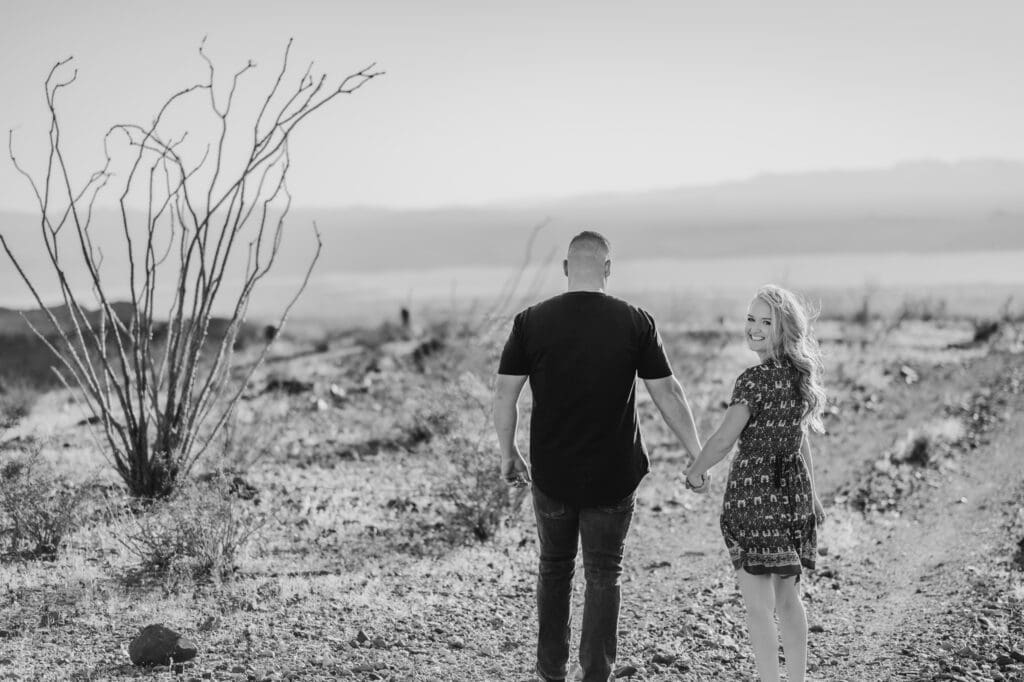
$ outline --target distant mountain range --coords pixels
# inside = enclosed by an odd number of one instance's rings
[[[602,231],[611,239],[616,259],[679,258],[821,252],[909,252],[1024,249],[1024,162],[979,160],[955,163],[915,162],[877,170],[837,171],[761,176],[745,181],[702,187],[684,187],[639,193],[601,194],[553,200],[417,210],[393,210],[373,207],[292,209],[275,276],[290,277],[301,274],[313,249],[312,223],[317,222],[325,248],[316,272],[317,278],[334,274],[468,266],[517,266],[523,261],[528,238],[534,226],[548,220],[533,246],[535,257],[562,253],[569,237],[584,228]],[[0,230],[33,272],[49,268],[39,249],[38,218],[28,214],[0,212]],[[8,304],[8,292],[25,290],[5,257],[0,260],[0,305]],[[113,213],[99,212],[94,220],[97,236],[117,222]],[[108,252],[108,268],[124,267]]]
[[[597,229],[611,238],[616,258],[679,258],[799,252],[978,250],[1024,248],[1024,162],[973,161],[954,164],[931,162],[909,163],[886,169],[761,176],[747,181],[703,187],[687,187],[629,194],[606,194],[530,203],[404,211],[364,208],[292,212],[294,226],[301,231],[315,219],[324,236],[325,258],[318,272],[482,265],[518,265],[533,227],[547,218],[548,225],[538,236],[535,252],[542,254],[555,247],[560,253],[572,234],[584,229]]]

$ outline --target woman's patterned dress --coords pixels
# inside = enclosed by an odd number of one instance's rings
[[[740,436],[738,450],[730,470],[720,522],[722,532],[734,567],[755,575],[770,573],[800,578],[801,566],[814,569],[816,552],[816,526],[809,472],[798,452],[804,433],[801,423],[804,404],[799,393],[799,371],[787,360],[771,360],[743,372],[736,381],[730,404],[747,404],[751,415]]]

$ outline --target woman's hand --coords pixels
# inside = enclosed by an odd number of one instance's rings
[[[826,516],[824,508],[819,498],[815,494],[813,502],[813,509],[816,522],[819,526],[824,522]]]

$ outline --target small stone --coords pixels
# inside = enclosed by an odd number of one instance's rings
[[[661,653],[657,653],[650,659],[654,663],[665,665],[670,665],[677,660],[677,656],[672,654]]]
[[[808,628],[809,632],[814,633],[822,633],[826,630],[822,625],[818,624],[814,624]]]
[[[465,648],[465,644],[463,640],[459,638],[454,638],[449,640],[449,644],[450,648],[455,649],[461,649]]]
[[[362,644],[365,642],[369,641],[369,637],[360,629],[357,634],[355,639],[358,644]]]
[[[178,662],[187,661],[195,658],[198,652],[195,644],[188,639],[183,637],[176,632],[159,624],[151,624],[142,629],[139,634],[129,643],[129,655],[133,664],[137,666],[168,665],[173,661]]]
[[[383,638],[379,636],[372,639],[372,647],[380,649],[386,648],[387,644]]]
[[[246,668],[244,666],[240,665],[234,665],[230,670],[231,673],[234,673],[241,674],[246,672]]]
[[[621,678],[630,677],[637,674],[638,670],[635,666],[631,665],[626,665],[620,667],[614,671],[614,677],[617,679]]]
[[[207,632],[217,628],[220,623],[220,618],[210,615],[205,618],[198,626],[198,630],[202,632]]]

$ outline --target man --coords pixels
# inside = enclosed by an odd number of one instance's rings
[[[649,469],[649,458],[639,429],[635,401],[635,377],[641,377],[660,412],[692,458],[700,454],[701,446],[683,389],[673,375],[652,317],[646,312],[604,292],[611,269],[610,244],[600,233],[585,231],[572,238],[563,266],[569,290],[518,313],[500,360],[494,404],[494,420],[502,454],[502,472],[508,482],[519,485],[531,480],[540,554],[537,594],[539,628],[536,669],[543,681],[565,680],[567,674],[571,589],[578,543],[582,544],[586,586],[579,658],[581,677],[585,682],[604,682],[610,678],[616,656],[623,546],[633,513],[636,487]],[[518,399],[527,378],[533,394],[529,466],[517,447]]]

